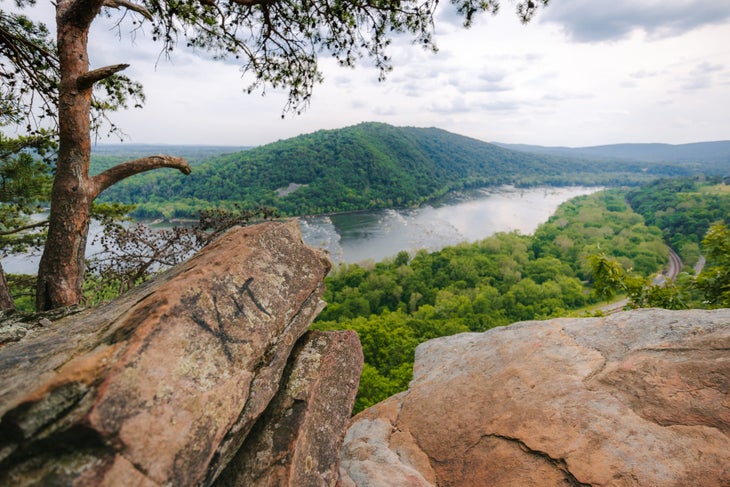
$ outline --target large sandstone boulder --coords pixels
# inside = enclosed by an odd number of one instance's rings
[[[216,486],[277,487],[334,486],[339,478],[340,450],[350,415],[342,413],[352,410],[363,365],[363,356],[358,336],[353,330],[332,332],[309,331],[297,345],[278,392],[236,455],[218,479]]]
[[[428,341],[417,348],[412,384],[408,390],[354,417],[343,446],[344,485],[373,486],[602,486],[730,486],[730,310],[672,312],[654,309],[625,312],[603,318],[567,319],[520,323],[479,334],[464,334]]]
[[[343,426],[350,414],[362,361],[360,345],[353,333],[309,335],[300,342],[297,353],[291,353],[322,306],[323,280],[331,265],[321,253],[304,245],[295,221],[232,229],[185,264],[102,308],[84,311],[52,322],[44,319],[28,326],[16,322],[7,329],[0,347],[0,485],[210,485],[225,471],[227,476],[239,475],[230,461],[241,456],[252,429],[281,431],[277,425],[258,425],[281,385],[294,382],[292,401],[278,401],[282,409],[276,419],[293,412],[303,419],[286,423],[293,438],[304,437],[295,450],[310,458],[309,471],[332,476],[338,467],[331,459],[337,456],[344,426],[322,442],[322,449],[307,447],[306,441],[315,441],[311,423],[332,421]],[[316,392],[339,391],[329,408],[322,406]],[[290,467],[289,477],[299,475]]]

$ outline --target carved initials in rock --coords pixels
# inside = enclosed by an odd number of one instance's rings
[[[257,299],[250,287],[254,279],[250,277],[246,281],[238,290],[238,294],[230,295],[230,300],[233,305],[233,315],[224,319],[219,306],[217,293],[212,295],[213,309],[215,312],[215,321],[217,324],[213,325],[205,318],[196,313],[191,314],[191,318],[194,323],[217,339],[220,342],[223,352],[231,363],[234,359],[229,344],[241,344],[250,343],[250,340],[233,337],[225,330],[225,323],[234,321],[243,316],[247,318],[246,309],[242,297],[247,296],[251,303],[261,312],[270,317],[271,315],[261,304]],[[190,297],[183,299],[183,304],[190,307],[194,307],[198,309],[203,308],[199,302],[203,293],[201,291]]]

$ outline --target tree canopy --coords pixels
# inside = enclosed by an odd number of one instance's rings
[[[387,51],[395,34],[411,34],[414,43],[436,52],[433,40],[433,20],[438,0],[329,1],[263,0],[177,0],[161,2],[153,0],[99,0],[93,1],[63,0],[56,3],[57,22],[80,21],[88,25],[100,15],[112,18],[113,26],[149,30],[164,56],[170,57],[175,49],[189,48],[208,55],[214,59],[239,62],[243,72],[251,75],[248,91],[268,87],[288,89],[289,96],[285,110],[301,111],[309,102],[313,88],[322,78],[317,59],[323,54],[332,56],[343,66],[352,66],[362,58],[370,59],[383,79],[393,66]],[[32,122],[50,121],[55,124],[61,69],[57,43],[53,36],[53,29],[33,17],[32,12],[37,0],[14,0],[15,10],[0,9],[0,78],[3,82],[0,98],[0,115],[16,122],[24,121],[28,130],[33,130]],[[93,119],[99,122],[116,109],[145,102],[140,85],[117,73],[129,66],[121,64],[94,70],[87,80],[95,85],[97,100],[93,104]],[[452,0],[453,7],[463,16],[465,27],[469,27],[479,12],[497,13],[500,5],[498,0]],[[548,0],[529,0],[516,3],[516,12],[523,22],[528,22],[540,6],[547,5]]]

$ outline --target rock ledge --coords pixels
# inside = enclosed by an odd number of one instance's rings
[[[376,486],[565,486],[730,486],[730,310],[671,311],[651,309],[625,312],[603,318],[567,319],[520,323],[479,334],[464,334],[428,341],[417,348],[413,380],[408,390],[354,417],[343,446],[343,470],[345,485]]]

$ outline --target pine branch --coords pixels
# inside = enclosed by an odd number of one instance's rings
[[[0,231],[0,236],[5,236],[14,234],[22,231],[39,227],[48,225],[48,220],[43,220],[45,221],[38,222],[20,227],[9,230],[4,231]]]
[[[153,20],[153,16],[146,7],[126,0],[104,0],[103,6],[117,9],[121,7],[138,13],[143,16],[147,19],[151,21]]]
[[[129,67],[129,64],[118,64],[103,67],[88,72],[78,77],[77,82],[77,87],[81,90],[89,89],[93,87],[94,83],[110,77],[116,73]]]
[[[90,183],[92,187],[92,197],[95,198],[107,188],[128,177],[144,172],[160,168],[170,168],[177,169],[184,174],[190,174],[191,169],[187,161],[183,158],[166,155],[155,155],[125,162],[111,168],[91,178]]]

